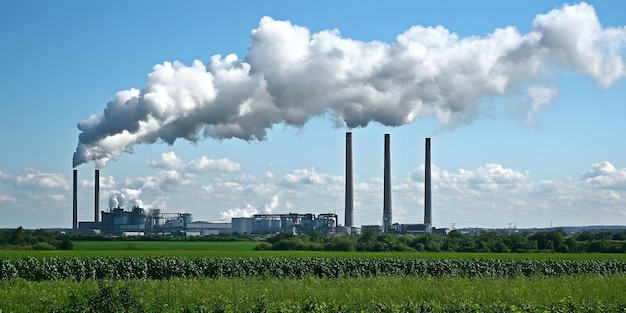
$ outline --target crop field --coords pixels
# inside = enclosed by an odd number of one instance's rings
[[[0,308],[5,312],[251,312],[602,312],[624,312],[626,276],[577,275],[573,276],[539,277],[510,279],[496,278],[478,279],[442,277],[437,279],[414,277],[369,277],[336,279],[308,277],[296,279],[253,277],[244,278],[143,280],[87,280],[83,281],[63,280],[36,282],[22,280],[0,281]]]
[[[573,260],[626,260],[626,254],[588,253],[491,253],[465,252],[461,253],[453,252],[358,252],[324,251],[256,251],[252,249],[260,243],[247,241],[211,242],[144,241],[75,241],[73,250],[37,250],[33,251],[15,250],[0,250],[0,258],[47,257],[135,257],[139,256],[150,257],[160,256],[189,257],[247,258],[254,257],[283,257],[310,258],[314,257],[333,258],[379,258],[412,259],[499,259],[507,260],[546,259]]]
[[[114,242],[76,242],[74,251],[0,251],[0,312],[411,312],[626,312],[626,259],[624,254],[529,254],[394,252],[253,251],[254,242],[159,242],[118,241]]]

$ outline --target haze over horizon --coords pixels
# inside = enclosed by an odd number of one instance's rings
[[[0,49],[0,101],[3,154],[0,169],[0,227],[71,227],[71,167],[79,168],[79,221],[93,219],[93,167],[101,168],[101,209],[107,208],[109,196],[119,192],[131,203],[164,211],[193,213],[194,220],[216,221],[258,213],[337,213],[343,222],[345,131],[353,131],[355,225],[382,223],[383,134],[391,133],[393,222],[417,223],[423,220],[423,187],[424,137],[432,137],[433,219],[435,227],[506,227],[512,222],[519,228],[626,224],[626,131],[624,99],[626,95],[626,21],[620,15],[626,5],[595,1],[570,4],[554,1],[451,3],[336,4],[332,2],[247,4],[243,11],[230,4],[147,2],[94,4],[74,3],[69,10],[44,2],[0,3],[0,38],[9,48]]]

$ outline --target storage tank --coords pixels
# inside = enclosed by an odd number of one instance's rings
[[[293,223],[292,220],[285,218],[283,219],[281,219],[281,229],[285,231],[291,231],[293,227]]]
[[[256,220],[254,224],[254,232],[266,233],[270,232],[270,220],[268,219],[263,219],[259,220]]]
[[[281,221],[278,219],[274,219],[276,220],[271,220],[271,232],[279,232],[281,229]]]
[[[170,220],[170,224],[172,228],[177,228],[182,227],[183,221],[182,219],[177,218],[175,219]]]
[[[160,209],[151,209],[150,212],[150,216],[151,224],[157,226],[161,225]]]
[[[182,216],[183,220],[185,226],[189,226],[192,222],[192,214],[188,213],[184,213]]]

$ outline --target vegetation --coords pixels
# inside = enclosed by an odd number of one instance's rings
[[[67,235],[57,232],[48,232],[42,229],[31,231],[26,230],[19,226],[18,228],[10,231],[0,232],[0,249],[5,250],[69,250],[73,249],[73,243]]]
[[[86,280],[82,281],[62,280],[35,282],[22,280],[0,281],[0,309],[4,312],[623,312],[626,307],[622,291],[626,289],[626,276],[575,275],[571,276],[541,276],[526,278],[474,278],[442,277],[435,279],[420,277],[367,277],[336,279],[307,277],[300,279],[291,279],[271,277],[255,277],[219,279],[117,280]]]
[[[70,233],[50,232],[40,229],[32,231],[20,227],[16,229],[0,232],[0,250],[71,250],[76,245],[97,247],[92,242],[110,242],[114,250],[120,250],[120,245],[129,249],[152,250],[141,248],[151,242],[155,245],[161,245],[165,242],[178,243],[188,243],[187,250],[203,249],[201,245],[192,245],[191,243],[203,242],[208,243],[247,242],[251,245],[242,244],[242,247],[256,247],[256,250],[285,250],[378,252],[385,251],[408,252],[422,251],[435,252],[452,252],[515,253],[538,252],[577,253],[583,252],[616,253],[626,253],[626,232],[611,233],[607,232],[594,233],[584,232],[568,237],[561,229],[547,232],[498,234],[494,232],[483,232],[477,235],[466,235],[454,229],[446,236],[436,234],[420,235],[407,235],[377,234],[372,228],[357,236],[324,236],[317,231],[310,235],[295,235],[282,232],[259,243],[259,239],[244,235],[223,235],[180,237],[174,237],[158,235],[140,236],[117,236],[89,235],[78,233]],[[166,245],[174,248],[179,245]],[[106,247],[105,243],[99,247]]]
[[[619,252],[624,240],[620,234],[581,234],[569,237],[561,233],[499,235],[489,233],[468,237],[455,231],[449,236],[394,236],[365,232],[362,236],[326,237],[318,233],[307,236],[280,234],[260,243],[251,239],[195,242],[165,238],[156,242],[131,239],[85,241],[91,237],[72,238],[74,250],[23,250],[34,245],[31,237],[39,231],[17,230],[2,233],[3,246],[21,250],[0,251],[0,312],[488,312],[626,312],[626,254],[576,253],[552,253],[586,251],[593,244],[602,251]],[[51,233],[40,237],[61,241],[65,234]],[[449,251],[472,251],[471,246],[488,248],[462,253]],[[508,249],[494,250],[502,242]],[[293,250],[273,251],[278,248]]]
[[[494,232],[484,232],[478,235],[465,235],[455,229],[446,236],[431,234],[415,236],[407,235],[377,234],[375,230],[369,229],[359,236],[348,236],[326,237],[317,232],[309,236],[297,236],[286,233],[281,233],[258,245],[256,250],[281,250],[344,251],[369,251],[373,252],[388,251],[413,252],[413,251],[446,252],[458,252],[517,253],[536,252],[579,253],[583,252],[618,253],[626,253],[626,233],[598,233],[594,234],[585,232],[568,237],[561,229],[547,232],[498,234]]]
[[[174,257],[137,257],[121,258],[101,257],[85,258],[75,257],[61,258],[12,258],[0,259],[0,280],[22,279],[36,281],[64,279],[80,280],[91,279],[148,279],[195,278],[266,277],[301,278],[309,277],[334,278],[387,276],[408,277],[451,277],[482,278],[486,277],[507,278],[588,274],[607,275],[626,274],[626,260],[507,260],[485,259],[409,259],[375,258],[368,259],[352,258],[293,258],[271,257],[245,258],[196,258]]]

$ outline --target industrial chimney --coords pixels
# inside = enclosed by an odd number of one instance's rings
[[[432,228],[432,214],[431,210],[432,206],[431,195],[431,149],[430,138],[425,138],[425,177],[424,210],[424,224],[429,224]]]
[[[354,211],[353,204],[353,171],[352,148],[352,132],[346,132],[346,161],[345,194],[345,227],[354,227],[353,220]]]
[[[95,179],[94,200],[94,221],[95,223],[99,222],[99,192],[100,184],[99,173],[100,175],[99,169],[95,169]]]
[[[78,226],[78,218],[77,197],[77,169],[74,169],[73,172],[73,215],[72,228],[77,230]]]
[[[385,134],[384,139],[384,183],[383,216],[383,231],[386,233],[391,232],[392,218],[392,212],[391,189],[391,173],[390,138],[390,134]]]

